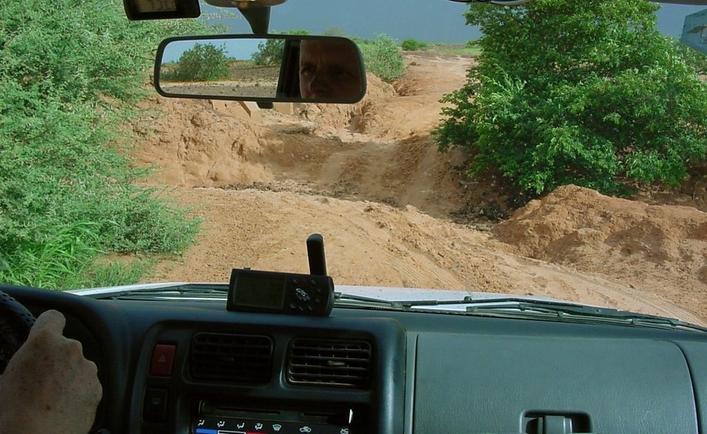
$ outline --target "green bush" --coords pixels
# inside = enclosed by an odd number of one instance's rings
[[[435,133],[441,148],[460,146],[468,148],[474,156],[472,173],[495,169],[521,191],[539,194],[569,182],[609,193],[622,193],[633,182],[677,184],[685,178],[688,168],[707,158],[707,85],[699,80],[694,64],[672,41],[658,33],[655,22],[656,5],[643,0],[535,0],[522,7],[506,8],[474,4],[466,15],[468,24],[480,26],[484,34],[479,43],[482,49],[477,66],[470,69],[465,87],[443,98],[450,106],[443,110],[444,119]]]
[[[269,39],[258,44],[258,50],[253,54],[251,59],[256,65],[267,66],[279,66],[283,63],[284,47],[285,40],[280,39]],[[281,33],[281,34],[305,36],[310,34],[307,30],[296,29]]]
[[[428,47],[428,44],[424,43],[424,42],[413,39],[406,39],[401,43],[401,47],[403,51],[416,51],[424,49]]]
[[[358,45],[361,50],[367,70],[376,75],[384,81],[394,81],[402,75],[405,69],[405,64],[400,49],[394,40],[385,35],[381,35],[371,41],[358,41]]]
[[[156,197],[156,192],[134,184],[145,173],[131,168],[129,159],[119,150],[129,142],[124,125],[132,111],[132,103],[145,95],[145,88],[158,41],[168,35],[203,32],[204,27],[196,22],[130,22],[125,18],[121,0],[57,0],[49,4],[43,0],[4,1],[0,16],[0,282],[57,288],[79,285],[101,285],[110,276],[121,275],[112,264],[106,268],[94,261],[104,253],[178,252],[185,248],[196,233],[197,223]],[[126,266],[123,275],[135,277],[132,266]]]
[[[252,55],[252,60],[256,65],[267,66],[280,66],[283,60],[284,50],[284,40],[273,39],[269,39],[258,44],[258,50]]]
[[[684,44],[679,41],[675,41],[676,47],[687,60],[689,64],[695,68],[699,74],[707,75],[707,54],[694,49]]]
[[[174,73],[176,79],[180,81],[213,81],[223,79],[229,77],[229,72],[228,59],[225,46],[217,47],[211,44],[200,44],[196,43],[194,47],[184,52],[177,63]]]

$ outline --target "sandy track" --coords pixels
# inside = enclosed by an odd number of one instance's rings
[[[208,95],[213,97],[218,96],[231,96],[269,98],[275,98],[277,91],[277,82],[267,81],[214,81],[212,82],[162,82],[161,86],[164,91],[171,94],[188,95]]]
[[[707,258],[707,240],[696,236],[677,243],[676,253],[657,264],[650,255],[660,255],[662,246],[684,235],[668,231],[649,231],[655,242],[647,251],[630,247],[645,244],[640,227],[652,229],[656,212],[638,207],[626,223],[638,227],[602,227],[603,219],[583,220],[581,214],[612,214],[626,207],[613,199],[590,201],[590,209],[581,209],[582,202],[560,194],[533,212],[532,207],[497,228],[477,218],[506,206],[493,180],[467,180],[462,173],[465,156],[459,152],[439,154],[429,133],[439,120],[440,96],[462,85],[470,59],[410,55],[408,73],[394,88],[371,77],[367,99],[354,106],[302,106],[292,116],[269,111],[250,118],[238,105],[155,98],[146,105],[160,111],[134,127],[145,139],[136,156],[140,162],[158,166],[153,182],[174,187],[174,197],[204,219],[204,229],[197,242],[181,259],[162,262],[150,280],[227,281],[231,267],[246,267],[306,272],[304,240],[312,231],[325,234],[331,273],[339,284],[348,284],[458,289],[551,296],[555,298],[669,316],[707,324]],[[677,207],[659,206],[658,219],[668,223],[685,214]],[[694,210],[695,234],[707,234],[707,214]],[[544,229],[553,245],[538,243]],[[461,213],[466,216],[467,225],[453,223]],[[526,230],[539,234],[539,238],[519,236]],[[573,248],[574,256],[556,253]],[[600,266],[610,257],[612,267]],[[599,232],[603,237],[581,238]]]
[[[459,289],[528,295],[543,295],[561,299],[681,318],[695,322],[704,321],[689,303],[675,304],[655,290],[643,292],[600,273],[584,273],[569,267],[523,257],[514,253],[490,233],[431,217],[412,207],[401,209],[374,202],[352,201],[288,192],[183,188],[173,191],[178,201],[193,208],[195,214],[204,218],[204,228],[196,245],[180,260],[163,262],[151,281],[227,281],[232,268],[248,267],[296,272],[307,272],[305,238],[310,233],[319,232],[325,236],[329,271],[337,283],[422,288]]]

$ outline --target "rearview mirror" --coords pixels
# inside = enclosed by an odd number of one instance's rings
[[[366,81],[363,63],[359,49],[350,39],[336,37],[273,35],[261,36],[245,35],[168,38],[159,45],[155,69],[155,87],[159,94],[169,97],[276,102],[356,103],[362,99],[366,91]]]

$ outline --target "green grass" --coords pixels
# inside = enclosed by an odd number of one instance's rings
[[[138,283],[143,276],[151,272],[156,262],[154,258],[135,258],[127,262],[110,262],[102,264],[100,258],[98,262],[92,267],[84,271],[80,276],[81,278],[69,283],[68,287],[76,288],[99,287],[106,287],[124,285]]]
[[[481,53],[481,48],[475,45],[463,44],[429,44],[427,48],[420,51],[443,56],[447,56],[478,57]]]
[[[32,228],[29,232],[37,238],[23,240],[0,259],[0,282],[4,283],[54,289],[64,289],[119,285],[135,283],[150,272],[155,262],[153,257],[180,253],[191,243],[198,230],[199,220],[185,218],[184,212],[172,207],[151,190],[142,190],[136,195],[122,199],[130,199],[130,203],[121,200],[89,203],[67,200],[66,205],[85,213],[85,217],[67,223],[59,219],[37,219],[36,223],[46,228]],[[131,260],[115,260],[115,252],[123,255]],[[111,220],[105,217],[112,212]]]
[[[477,41],[470,41],[466,43],[453,44],[449,43],[441,43],[417,40],[415,39],[405,39],[400,44],[401,49],[405,52],[409,52],[424,53],[445,56],[478,57],[481,53],[481,49]]]
[[[116,261],[103,256],[103,252],[96,249],[96,234],[90,223],[77,222],[71,227],[65,227],[41,244],[25,245],[12,257],[7,258],[12,265],[4,264],[6,268],[0,274],[3,278],[3,283],[49,288],[79,288],[122,285],[138,282],[142,276],[149,272],[154,264],[154,260],[143,258],[133,258],[127,261]]]
[[[129,156],[130,143],[136,140],[125,126],[136,113],[135,103],[144,96],[155,47],[165,36],[208,31],[203,24],[194,21],[130,22],[125,18],[121,0],[57,0],[50,5],[42,0],[3,3],[0,15],[0,283],[59,289],[134,283],[151,267],[150,259],[111,262],[106,260],[116,254],[147,258],[155,254],[179,254],[191,243],[198,230],[198,222],[163,198],[156,190],[140,186],[137,182],[147,174],[135,168]]]
[[[109,256],[105,256],[91,244],[67,230],[59,233],[42,245],[31,249],[25,249],[16,257],[9,258],[13,265],[12,270],[8,269],[1,273],[4,283],[45,288],[73,289],[122,285],[137,283],[143,276],[151,271],[155,263],[154,259],[136,257],[126,261],[117,261]],[[84,233],[84,237],[91,238],[94,234],[89,231]]]
[[[80,221],[62,227],[54,226],[56,231],[35,242],[25,242],[17,246],[12,254],[3,258],[3,266],[0,275],[3,283],[44,287],[65,287],[62,283],[68,279],[75,279],[93,260],[95,256],[99,253],[95,246],[97,242],[96,228],[90,222]]]

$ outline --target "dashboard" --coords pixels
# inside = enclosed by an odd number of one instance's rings
[[[111,433],[247,434],[470,433],[653,433],[687,434],[704,433],[707,422],[707,335],[697,332],[602,324],[597,325],[432,313],[334,308],[329,318],[226,311],[225,302],[97,300],[64,293],[4,286],[0,288],[28,307],[36,315],[49,308],[60,310],[67,316],[66,334],[83,342],[85,355],[97,364],[105,395],[97,413],[96,428]]]

